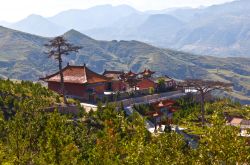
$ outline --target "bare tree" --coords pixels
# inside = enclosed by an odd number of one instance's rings
[[[50,57],[54,57],[58,62],[59,71],[60,75],[61,93],[63,95],[64,103],[67,104],[67,101],[65,96],[64,79],[63,73],[62,70],[62,56],[64,55],[66,56],[73,52],[78,52],[81,47],[72,45],[72,44],[67,41],[64,37],[60,36],[59,36],[49,41],[49,44],[45,44],[44,46],[47,47],[48,51],[49,52],[44,52],[48,55],[49,59]]]
[[[179,86],[186,88],[192,89],[198,91],[200,95],[201,107],[202,125],[204,128],[205,122],[205,109],[204,104],[205,106],[205,101],[206,95],[212,91],[216,90],[225,91],[230,91],[233,84],[229,83],[222,82],[218,81],[213,81],[197,79],[186,79],[182,84],[181,82]]]

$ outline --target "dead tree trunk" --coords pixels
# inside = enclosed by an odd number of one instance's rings
[[[63,96],[64,103],[67,104],[67,100],[65,94],[65,93],[64,78],[62,70],[62,60],[60,55],[59,57],[59,61],[58,59],[59,63],[59,67],[60,79],[60,88],[62,89],[60,89]]]
[[[201,111],[202,123],[202,127],[206,126],[205,125],[205,97],[203,92],[201,92]]]

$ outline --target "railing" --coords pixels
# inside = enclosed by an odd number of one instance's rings
[[[184,93],[181,91],[174,91],[172,92],[168,92],[157,94],[149,95],[140,97],[132,98],[127,99],[116,102],[117,104],[121,104],[121,102],[123,103],[124,107],[126,107],[134,104],[141,103],[151,103],[159,101],[166,99],[166,97],[174,96],[175,95]]]

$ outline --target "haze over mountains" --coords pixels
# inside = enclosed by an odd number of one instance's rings
[[[151,11],[141,12],[127,5],[115,6],[107,5],[94,7],[86,10],[71,10],[62,12],[50,18],[46,18],[36,15],[32,15],[14,24],[0,23],[5,26],[20,30],[26,32],[43,36],[54,36],[59,35],[71,29],[75,29],[94,38],[102,40],[138,40],[162,47],[176,49],[204,55],[229,56],[250,56],[250,0],[235,0],[235,1],[219,5],[210,6],[210,7],[194,9],[190,8],[180,8],[157,11]]]
[[[117,70],[127,70],[131,69],[136,72],[149,68],[155,71],[159,75],[167,75],[178,79],[193,78],[203,78],[216,80],[233,82],[235,91],[234,96],[235,97],[241,100],[250,101],[247,97],[250,96],[250,58],[219,58],[207,56],[200,56],[168,49],[158,48],[142,42],[136,41],[101,41],[93,39],[75,30],[71,30],[62,35],[68,40],[74,44],[83,47],[78,54],[73,54],[64,58],[65,66],[67,62],[77,65],[83,65],[85,62],[92,70],[102,73],[104,69]],[[22,80],[38,80],[38,78],[54,72],[58,69],[55,60],[49,59],[44,53],[45,49],[44,44],[48,42],[51,38],[42,37],[10,29],[4,27],[0,27],[0,77],[17,79]]]
[[[65,11],[49,18],[47,18],[37,15],[32,15],[18,22],[11,24],[7,22],[0,22],[4,27],[0,26],[0,77],[27,80],[36,80],[40,77],[58,70],[55,61],[48,59],[44,53],[45,49],[44,44],[48,42],[51,36],[63,35],[66,39],[74,44],[84,47],[78,54],[72,54],[71,56],[65,57],[64,61],[72,64],[83,65],[84,62],[95,71],[101,73],[104,69],[121,70],[127,70],[131,69],[136,72],[141,71],[146,68],[150,68],[160,75],[167,75],[177,79],[194,78],[203,78],[216,80],[233,82],[235,91],[232,95],[241,100],[250,101],[250,46],[250,0],[239,0],[228,3],[199,9],[185,8],[170,9],[158,11],[151,11],[141,12],[127,5],[115,6],[107,5],[94,7],[86,10],[73,10]],[[223,57],[231,56],[233,57],[221,58],[202,55],[214,55]],[[191,53],[179,52],[181,51],[186,51]],[[19,29],[19,31],[12,29]]]

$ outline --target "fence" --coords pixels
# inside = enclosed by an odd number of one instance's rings
[[[127,99],[116,102],[117,104],[121,104],[121,102],[123,103],[124,107],[129,106],[133,104],[140,103],[151,103],[162,100],[166,99],[166,97],[175,96],[173,95],[182,94],[184,93],[181,91],[172,91],[174,92],[169,92],[157,94],[149,95],[140,97],[132,98]]]

